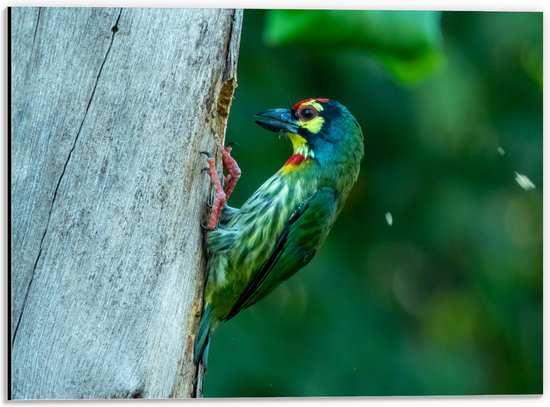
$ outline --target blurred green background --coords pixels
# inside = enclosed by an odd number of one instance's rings
[[[254,125],[253,115],[264,109],[289,106],[308,97],[329,97],[344,103],[360,122],[365,136],[366,154],[359,179],[327,241],[310,264],[258,304],[221,326],[213,338],[205,387],[205,397],[512,394],[542,393],[542,99],[542,13],[450,12],[441,13],[275,11],[245,10],[238,70],[238,84],[226,138],[240,143],[233,151],[244,173],[229,203],[237,207],[291,155],[291,143]],[[525,174],[537,188],[521,187],[515,173]]]

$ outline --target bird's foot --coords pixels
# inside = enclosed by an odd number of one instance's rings
[[[226,185],[224,191],[228,200],[232,193],[241,175],[241,171],[235,159],[231,155],[232,146],[237,144],[234,142],[230,142],[227,146],[222,149],[222,160],[224,168],[227,170],[228,174],[224,179]]]
[[[211,182],[216,192],[215,198],[211,206],[211,210],[206,226],[205,230],[212,230],[216,228],[224,206],[227,200],[227,196],[220,182],[219,176],[216,168],[214,160],[211,154],[207,152],[203,151],[200,153],[206,155],[207,159],[208,167],[201,170],[206,172],[210,175]]]
[[[231,155],[232,146],[238,144],[234,142],[230,142],[226,147],[220,147],[222,162],[227,174],[224,178],[225,189],[222,187],[212,154],[206,151],[201,151],[207,158],[208,167],[201,170],[207,172],[211,179],[212,184],[216,192],[215,200],[209,205],[211,209],[206,229],[208,230],[216,228],[224,206],[234,189],[241,175],[241,171],[236,161]]]
[[[201,222],[201,227],[204,231],[209,232],[214,230],[216,229],[212,228],[208,227],[207,223],[203,222]]]

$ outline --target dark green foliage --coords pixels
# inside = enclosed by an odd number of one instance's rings
[[[421,80],[444,62],[440,24],[440,12],[430,11],[395,11],[391,12],[378,10],[367,11],[319,10],[304,11],[300,10],[269,10],[267,14],[264,35],[266,43],[272,45],[300,45],[310,50],[323,52],[341,50],[357,49],[378,59],[396,80],[405,83],[414,83]]]
[[[365,152],[360,177],[327,240],[311,263],[255,306],[243,311],[217,331],[205,383],[206,397],[243,396],[305,396],[471,394],[521,394],[542,392],[542,13],[520,13],[446,12],[440,17],[446,64],[413,87],[398,85],[371,57],[358,49],[326,52],[316,47],[270,47],[262,41],[266,12],[262,11],[246,11],[239,65],[239,85],[231,113],[228,139],[240,142],[233,152],[244,173],[229,204],[238,207],[257,187],[278,169],[291,153],[290,143],[260,129],[254,123],[255,112],[309,97],[329,97],[343,102],[360,122],[365,138]],[[537,189],[524,191],[515,180],[515,172],[527,175]],[[392,227],[384,219],[388,211],[393,217]]]

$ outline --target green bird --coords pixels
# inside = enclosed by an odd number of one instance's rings
[[[258,114],[257,124],[268,130],[286,134],[293,144],[293,154],[276,173],[261,185],[239,209],[229,207],[225,203],[240,175],[240,170],[230,155],[231,147],[222,148],[222,161],[228,172],[225,190],[221,186],[213,158],[208,154],[209,171],[216,194],[208,222],[206,237],[208,260],[203,313],[194,342],[194,364],[201,363],[207,369],[210,338],[220,322],[229,320],[242,310],[256,303],[309,262],[325,240],[359,174],[361,160],[364,154],[363,136],[359,124],[346,107],[332,99],[318,98],[300,101],[291,109],[271,109]]]

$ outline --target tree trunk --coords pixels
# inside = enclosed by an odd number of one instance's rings
[[[215,149],[215,139],[223,141],[227,117],[236,81],[236,65],[242,19],[241,10],[197,9],[12,8],[10,12],[11,44],[11,383],[11,397],[17,399],[130,398],[193,397],[201,388],[197,369],[192,362],[192,344],[201,309],[204,264],[203,237],[201,227],[209,194],[209,178],[199,170],[206,165],[198,151]]]

